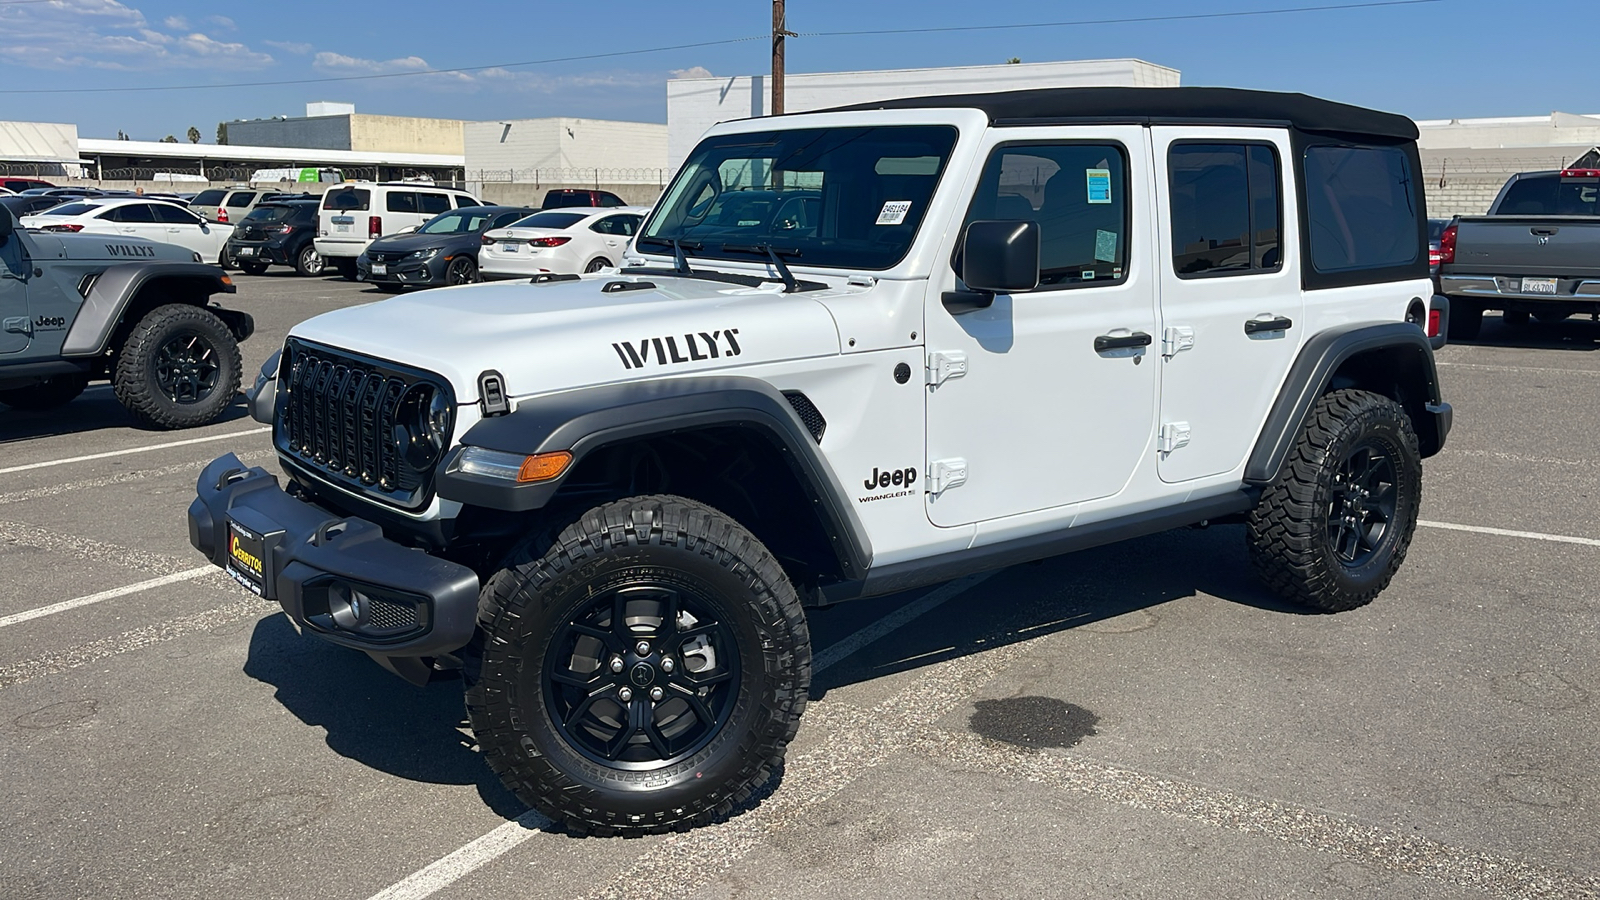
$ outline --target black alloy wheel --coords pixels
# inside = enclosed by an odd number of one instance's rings
[[[454,258],[450,261],[445,274],[445,283],[450,286],[475,283],[479,280],[477,263],[470,256],[462,255]]]
[[[176,404],[197,404],[210,397],[217,387],[222,371],[217,351],[205,337],[197,332],[182,332],[172,336],[158,348],[153,361],[155,380],[162,394]]]
[[[725,724],[737,698],[740,658],[737,642],[728,624],[718,620],[711,604],[693,588],[656,579],[641,579],[616,585],[580,607],[553,635],[541,679],[556,730],[569,746],[599,765],[638,771],[665,768],[705,747]],[[541,681],[529,681],[524,690],[538,690]],[[525,678],[538,678],[539,673],[527,672]]]
[[[1394,460],[1379,442],[1368,439],[1349,451],[1335,474],[1332,494],[1327,509],[1327,533],[1332,551],[1344,566],[1354,568],[1365,565],[1382,546],[1397,512],[1397,473]]]

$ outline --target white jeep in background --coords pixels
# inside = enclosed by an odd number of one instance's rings
[[[579,832],[633,835],[715,821],[748,800],[781,761],[807,700],[812,658],[804,607],[887,593],[1193,523],[1241,521],[1255,567],[1278,595],[1323,611],[1369,603],[1401,566],[1418,516],[1423,459],[1441,449],[1451,424],[1425,333],[1431,290],[1415,126],[1405,118],[1295,95],[1213,89],[1106,88],[921,98],[718,125],[707,133],[635,236],[633,255],[620,270],[436,290],[327,314],[297,325],[250,392],[253,415],[270,424],[286,482],[229,454],[206,468],[188,516],[192,544],[312,635],[358,650],[419,684],[444,669],[464,671],[470,720],[486,760],[520,798]]]

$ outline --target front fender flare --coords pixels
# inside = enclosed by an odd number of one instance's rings
[[[233,293],[236,289],[220,267],[202,263],[155,260],[111,266],[97,276],[69,330],[61,351],[63,356],[95,356],[104,352],[128,305],[141,289],[153,281],[172,279],[185,281],[192,294],[208,297],[220,293]],[[225,319],[238,340],[242,331],[246,338],[254,326],[241,320]]]
[[[756,430],[780,451],[826,527],[846,578],[862,578],[872,560],[871,544],[847,494],[809,432],[783,394],[762,380],[739,376],[714,376],[639,382],[580,389],[518,402],[513,414],[480,420],[461,437],[461,445],[441,463],[435,489],[440,497],[473,506],[517,512],[542,509],[588,453],[619,442],[710,427],[731,426]],[[465,445],[526,455],[567,450],[575,457],[561,477],[545,482],[517,485],[451,470]]]

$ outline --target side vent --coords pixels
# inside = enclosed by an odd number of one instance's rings
[[[822,439],[826,428],[826,421],[813,402],[803,393],[799,391],[786,391],[784,395],[814,440],[819,443]]]
[[[511,411],[503,377],[497,370],[486,370],[478,377],[479,401],[482,417],[488,418],[507,414]]]
[[[80,281],[78,285],[78,290],[81,296],[86,298],[92,290],[98,279],[100,273],[92,273],[84,276]]]

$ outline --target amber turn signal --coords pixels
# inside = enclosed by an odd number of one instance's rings
[[[517,480],[521,483],[544,481],[557,477],[563,473],[572,460],[572,454],[567,451],[555,451],[526,457],[520,468]]]

